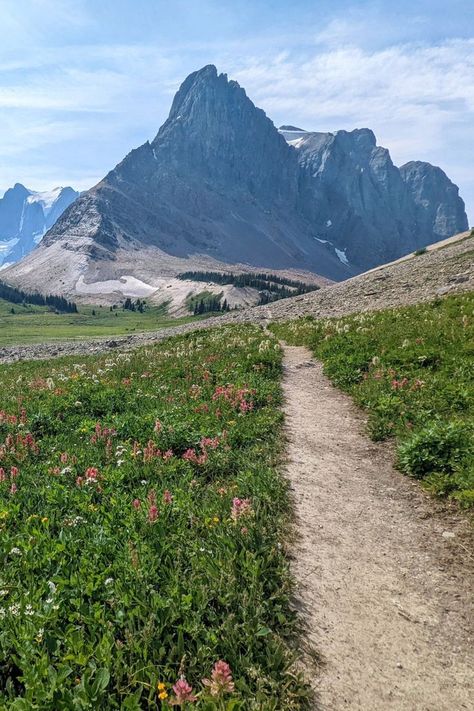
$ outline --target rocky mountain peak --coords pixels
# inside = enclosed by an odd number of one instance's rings
[[[201,180],[204,174],[215,184],[228,187],[230,181],[238,181],[242,188],[267,199],[295,200],[297,185],[297,161],[286,143],[264,111],[256,107],[236,81],[229,80],[226,74],[218,74],[214,65],[209,65],[187,77],[177,92],[168,118],[151,144],[155,158],[161,164],[169,167],[178,163],[187,170],[190,175],[198,173]]]
[[[398,170],[386,149],[377,145],[375,135],[368,127],[330,133],[305,131],[290,123],[277,129],[263,111],[255,106],[241,86],[209,64],[188,76],[177,91],[168,118],[154,139],[131,151],[99,184],[81,196],[60,217],[33,255],[7,273],[10,279],[30,278],[32,287],[37,263],[48,264],[49,274],[66,273],[71,290],[79,277],[98,279],[101,274],[153,279],[161,274],[165,263],[187,262],[187,268],[203,259],[233,265],[243,264],[272,269],[303,268],[338,281],[462,230],[467,220],[456,188],[439,169],[417,162]]]

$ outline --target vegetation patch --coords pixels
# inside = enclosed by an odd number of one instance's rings
[[[224,285],[233,285],[239,288],[252,288],[259,291],[259,299],[257,305],[263,305],[280,299],[303,294],[319,289],[318,285],[310,284],[273,274],[261,273],[238,273],[240,274],[206,271],[188,271],[178,275],[178,279],[187,280],[200,281]]]
[[[433,492],[454,497],[467,506],[474,504],[474,294],[447,297],[430,303],[379,312],[365,313],[343,318],[315,320],[308,318],[272,326],[273,332],[290,343],[307,345],[324,364],[326,373],[336,385],[349,393],[369,414],[369,430],[374,441],[395,437],[398,444],[398,463],[401,470],[421,480]]]
[[[213,313],[226,312],[230,310],[226,299],[222,300],[223,292],[217,294],[207,291],[202,291],[187,298],[186,303],[189,311],[195,315],[202,315],[208,313]]]
[[[77,307],[74,302],[70,302],[61,296],[53,295],[48,295],[44,296],[38,293],[27,293],[14,287],[12,287],[0,281],[0,298],[13,304],[22,305],[27,305],[46,306],[59,312],[70,313],[77,313]]]
[[[171,707],[232,710],[306,709],[308,690],[294,666],[295,618],[289,607],[291,583],[282,543],[289,508],[287,487],[277,470],[281,441],[281,352],[276,341],[254,326],[236,326],[175,338],[154,347],[127,353],[5,366],[0,373],[0,708],[9,709],[64,711],[75,709],[154,709]]]
[[[193,316],[177,319],[168,316],[166,304],[143,306],[142,300],[140,308],[126,309],[119,307],[81,305],[79,313],[59,313],[47,307],[28,304],[15,305],[0,299],[0,346],[4,346],[69,339],[74,340],[95,337],[103,337],[155,330],[169,326],[175,326],[192,320]]]

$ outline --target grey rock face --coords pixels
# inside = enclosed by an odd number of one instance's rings
[[[67,209],[45,237],[40,247],[43,264],[46,254],[60,268],[75,250],[95,265],[94,274],[99,275],[101,264],[112,264],[125,249],[129,253],[155,247],[173,257],[192,259],[203,255],[228,264],[244,263],[254,266],[277,269],[302,268],[338,281],[465,229],[467,221],[457,190],[441,171],[425,164],[409,164],[400,171],[392,162],[388,150],[376,145],[375,135],[368,129],[330,133],[312,133],[288,124],[278,131],[262,110],[255,107],[241,87],[210,65],[190,75],[177,92],[168,118],[153,141],[134,150],[93,189],[83,194]],[[15,281],[15,267],[8,269],[8,276]],[[34,273],[34,264],[27,263],[28,274]],[[414,170],[407,166],[427,166]]]
[[[304,268],[340,280],[355,273],[337,258],[336,254],[314,239],[312,226],[298,210],[299,170],[297,156],[262,110],[256,108],[239,85],[209,66],[188,76],[174,99],[169,117],[153,141],[134,150],[92,190],[80,197],[64,214],[45,238],[42,248],[46,248],[61,239],[73,247],[76,240],[93,260],[113,260],[116,250],[155,246],[173,256],[192,259],[193,255],[206,255],[227,263],[241,263],[277,269]]]
[[[79,193],[69,187],[63,188],[57,188],[49,192],[36,192],[29,190],[17,182],[14,187],[6,191],[0,202],[0,266],[4,263],[14,263],[31,252],[41,239],[47,230],[51,228],[62,213],[77,197]]]
[[[417,227],[423,235],[433,237],[437,240],[468,229],[468,223],[464,203],[459,194],[459,189],[440,168],[425,162],[417,161],[412,161],[400,167],[400,173],[414,202]]]

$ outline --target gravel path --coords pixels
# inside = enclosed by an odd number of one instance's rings
[[[468,549],[469,526],[467,519],[422,493],[417,484],[393,469],[391,447],[373,444],[364,433],[364,417],[348,398],[333,387],[305,348],[286,347],[284,387],[289,445],[287,474],[292,486],[297,517],[292,569],[298,583],[297,600],[306,627],[308,648],[316,650],[323,662],[313,675],[318,701],[316,708],[331,711],[346,709],[369,711],[460,711],[474,708],[473,600],[474,565]]]

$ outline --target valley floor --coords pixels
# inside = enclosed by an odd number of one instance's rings
[[[289,443],[287,473],[293,492],[296,514],[297,541],[293,552],[293,574],[298,582],[297,604],[303,619],[309,649],[315,649],[321,657],[321,668],[314,670],[313,684],[318,700],[316,707],[325,711],[345,709],[365,711],[395,710],[446,711],[471,709],[474,690],[472,671],[474,661],[472,620],[473,560],[465,544],[470,532],[466,518],[431,499],[417,484],[394,469],[389,446],[373,444],[363,432],[364,416],[344,394],[334,388],[304,347],[285,347],[284,389]],[[313,662],[308,651],[308,667]]]

